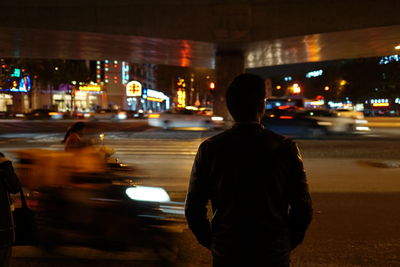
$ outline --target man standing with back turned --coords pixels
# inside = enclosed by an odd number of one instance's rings
[[[288,267],[290,263],[290,252],[303,241],[304,236],[312,217],[311,200],[301,157],[296,144],[291,140],[263,128],[260,122],[265,110],[265,83],[258,75],[242,74],[235,78],[227,90],[226,98],[228,109],[235,121],[235,125],[230,129],[203,142],[199,148],[193,166],[186,201],[185,211],[188,224],[200,244],[210,249],[213,256],[213,266],[247,266]],[[211,200],[213,214],[211,224],[207,216],[207,200]]]

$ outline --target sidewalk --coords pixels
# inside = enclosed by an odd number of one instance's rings
[[[395,163],[400,161],[395,161],[363,159],[338,159],[322,158],[318,159],[312,158],[310,159],[304,158],[304,164],[307,174],[311,192],[400,192],[400,168],[392,167],[390,163]],[[376,166],[383,166],[381,167],[374,167]]]

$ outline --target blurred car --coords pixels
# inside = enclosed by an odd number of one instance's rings
[[[355,111],[347,109],[336,109],[335,112],[339,115],[337,116],[343,117],[347,117],[356,119],[361,120],[365,119],[364,118],[364,116],[363,112]]]
[[[150,126],[164,128],[162,129],[185,128],[192,128],[211,129],[221,127],[224,125],[223,118],[218,116],[211,116],[202,114],[198,114],[197,110],[181,109],[172,110],[162,113],[153,113],[148,115],[148,123]]]
[[[142,119],[147,117],[147,113],[144,110],[140,109],[138,110],[124,110],[122,111],[126,112],[127,118],[133,118]]]
[[[357,120],[352,118],[340,117],[334,112],[328,110],[316,109],[274,109],[266,112],[262,122],[265,127],[280,134],[287,135],[307,137],[321,137],[330,134],[346,134],[365,133],[369,131],[369,128],[364,125],[368,122],[364,120]]]
[[[17,113],[5,111],[1,111],[3,112],[0,112],[0,119],[20,119],[25,117],[26,116],[22,113]]]
[[[54,119],[62,119],[64,118],[64,114],[62,112],[58,112],[54,110],[48,109],[35,109],[28,113],[26,113],[25,112],[24,117],[29,120]]]
[[[73,112],[73,117],[79,119],[89,119],[93,116],[93,112],[83,111]]]
[[[127,114],[126,111],[121,110],[105,109],[100,109],[93,113],[92,113],[90,118],[93,120],[115,120],[113,121],[119,120],[123,120],[127,118]]]
[[[318,137],[326,135],[327,131],[326,126],[321,125],[317,122],[320,122],[314,118],[310,118],[296,115],[293,111],[286,110],[274,109],[266,112],[261,122],[264,126],[266,128],[272,131],[280,134],[285,135],[304,137]]]
[[[367,122],[366,120],[358,119],[350,117],[340,116],[337,112],[329,110],[321,109],[306,109],[304,110],[299,110],[295,112],[297,116],[302,116],[310,118],[315,118],[318,122],[318,124],[326,128],[327,133],[338,134],[344,134],[365,133],[371,130],[366,126]]]

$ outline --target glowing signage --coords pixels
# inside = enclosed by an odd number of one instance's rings
[[[128,83],[129,79],[129,64],[125,63],[127,62],[122,61],[122,84],[124,85]]]
[[[183,90],[178,90],[177,93],[177,103],[178,101],[177,106],[178,108],[182,108],[186,106],[186,92]]]
[[[315,70],[317,71],[312,71],[307,73],[306,76],[306,78],[312,78],[320,76],[324,75],[323,74],[323,70]]]
[[[389,105],[389,103],[373,103],[372,105],[375,107],[388,107]]]
[[[396,62],[400,61],[400,56],[398,55],[392,55],[388,56],[382,57],[379,63],[381,65],[387,64],[391,62]]]
[[[127,82],[126,89],[126,95],[129,97],[140,97],[142,94],[142,86],[140,82],[136,81],[132,81],[128,83]]]
[[[296,83],[295,84],[294,83],[292,87],[292,91],[294,94],[298,94],[301,93],[301,87]]]
[[[148,98],[151,97],[160,99],[164,100],[167,96],[163,93],[155,90],[149,89],[147,89],[147,96]]]
[[[99,85],[86,85],[84,86],[79,86],[79,90],[81,91],[90,92],[97,92],[101,91],[101,86]]]
[[[32,86],[31,80],[29,76],[24,76],[18,81],[20,82],[14,81],[12,83],[12,88],[5,91],[18,92],[28,92],[31,88],[31,84]]]
[[[20,77],[21,75],[21,69],[17,68],[15,68],[13,74],[12,72],[11,77]]]

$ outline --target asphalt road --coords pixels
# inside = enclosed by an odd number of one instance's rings
[[[292,266],[311,267],[400,266],[400,204],[400,138],[395,134],[385,134],[380,136],[358,137],[345,137],[314,140],[302,139],[297,141],[302,151],[315,209],[314,218],[303,245],[294,251],[292,257]],[[111,132],[106,135],[106,145],[112,146],[116,151],[116,155],[124,162],[137,167],[135,175],[142,177],[143,184],[163,186],[169,191],[173,200],[182,201],[184,198],[191,166],[197,148],[202,139],[217,132],[190,132],[156,131],[147,129],[139,132]],[[133,251],[129,253],[107,253],[86,248],[66,248],[56,255],[43,254],[34,248],[20,248],[14,249],[13,266],[165,266],[165,262],[160,262],[152,253]],[[186,230],[177,238],[176,251],[172,256],[173,266],[210,266],[211,258],[207,250],[198,245],[191,233]],[[59,143],[62,134],[52,133],[0,139],[1,150],[9,154],[16,149],[35,147],[50,149],[62,149]]]

